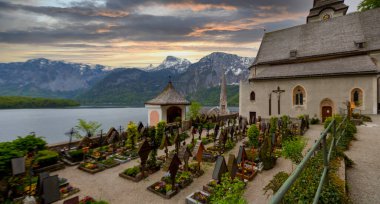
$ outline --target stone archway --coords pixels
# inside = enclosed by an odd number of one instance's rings
[[[320,104],[320,108],[322,121],[323,123],[325,120],[325,119],[332,116],[334,112],[334,104],[332,100],[328,98],[326,98],[322,100]]]
[[[175,122],[177,118],[180,118],[182,121],[182,109],[176,106],[172,106],[167,109],[167,123],[171,123]]]

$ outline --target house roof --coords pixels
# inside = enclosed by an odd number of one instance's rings
[[[367,11],[354,13],[339,17],[336,17],[324,22],[314,22],[277,31],[266,33],[263,38],[259,51],[256,58],[255,65],[269,64],[281,62],[293,61],[302,58],[310,58],[318,56],[347,53],[365,52],[377,50],[380,50],[380,20],[380,8]],[[354,42],[365,42],[364,48],[358,48]],[[297,52],[296,57],[290,58],[290,52],[294,50]]]
[[[374,74],[378,73],[378,68],[375,64],[371,57],[367,55],[361,55],[357,56],[354,56],[324,60],[290,64],[274,65],[260,65],[260,72],[256,73],[256,76],[255,76],[249,80],[259,80],[285,78],[308,77],[318,76],[337,75],[364,74]]]
[[[190,102],[187,100],[180,94],[175,90],[173,84],[172,86],[172,82],[169,82],[167,86],[165,88],[158,96],[153,99],[146,102],[145,104],[148,105],[190,105]]]

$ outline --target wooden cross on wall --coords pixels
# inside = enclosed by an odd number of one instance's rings
[[[286,90],[281,90],[279,86],[278,85],[277,89],[272,91],[274,93],[278,94],[278,115],[282,114],[281,113],[280,108],[280,99],[281,93],[284,93],[285,91]]]

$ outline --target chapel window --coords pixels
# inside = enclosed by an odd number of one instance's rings
[[[360,107],[362,105],[363,99],[363,91],[361,89],[357,88],[356,88],[352,90],[351,93],[351,103],[352,101],[355,105],[356,106]]]
[[[255,93],[253,90],[250,95],[250,99],[251,101],[255,101]]]
[[[300,86],[298,86],[294,88],[293,93],[293,105],[297,105],[300,106],[304,105],[304,102],[306,97],[306,93],[304,88]]]

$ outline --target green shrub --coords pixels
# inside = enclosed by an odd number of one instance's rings
[[[16,148],[12,142],[1,142],[0,145],[0,175],[10,175],[12,172],[11,160],[12,158],[16,158],[24,156],[24,152]]]
[[[137,126],[134,122],[130,121],[127,127],[127,133],[128,137],[127,140],[126,147],[132,149],[132,150],[136,149],[136,145],[137,141],[139,138],[139,133],[137,127]]]
[[[270,120],[270,131],[269,129],[270,135],[271,135],[276,132],[278,122],[278,118],[276,117],[271,117]]]
[[[59,158],[59,154],[57,152],[49,150],[42,150],[37,153],[35,161],[35,164],[38,165],[38,168],[46,167],[52,165],[56,164],[57,163]]]
[[[332,121],[334,118],[336,121],[336,123],[337,125],[341,123],[343,120],[342,116],[338,114],[337,114],[332,117],[330,117],[326,118],[325,122],[324,123],[324,128],[326,129],[328,126]]]
[[[73,161],[81,161],[83,158],[83,150],[81,149],[77,149],[79,150],[73,150],[68,152],[68,153]]]
[[[255,126],[257,125],[251,125],[247,132],[248,138],[249,146],[254,146],[254,148],[258,148],[259,144],[258,138],[259,136],[259,131],[257,127]]]
[[[41,138],[43,137],[38,137],[34,135],[28,135],[24,137],[19,137],[15,140],[12,142],[15,147],[16,148],[21,151],[25,151],[23,152],[26,153],[35,150],[35,147],[37,151],[46,149],[46,145],[47,143]]]
[[[303,158],[302,152],[306,144],[303,138],[299,137],[294,137],[285,141],[283,141],[282,146],[282,156],[287,159],[290,159],[293,163],[297,164],[301,162]]]
[[[310,120],[310,124],[314,124],[312,125],[316,124],[319,124],[320,122],[319,118],[315,118],[317,117],[313,118],[315,117],[311,118]]]
[[[213,192],[210,197],[210,203],[213,204],[243,204],[248,203],[244,200],[243,195],[245,187],[245,183],[239,179],[235,178],[233,181],[227,172],[222,178],[220,184],[218,184],[213,188]]]
[[[289,174],[282,171],[278,173],[273,177],[273,179],[262,189],[265,191],[265,195],[269,190],[272,190],[273,194],[279,190],[279,189],[286,180],[288,179],[289,175]]]

